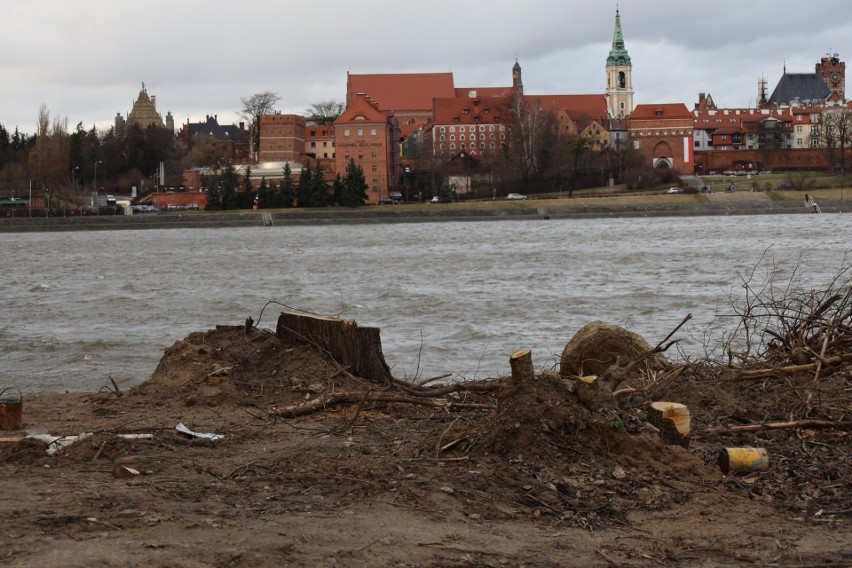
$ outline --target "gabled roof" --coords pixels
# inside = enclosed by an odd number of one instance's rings
[[[390,111],[379,110],[376,105],[371,99],[364,95],[356,95],[349,104],[346,109],[334,122],[335,125],[353,123],[387,123],[390,116]]]
[[[235,125],[219,125],[216,116],[207,116],[205,122],[191,123],[187,124],[189,131],[191,137],[200,136],[210,136],[221,141],[230,141],[238,143],[242,142],[247,144],[248,140],[247,133]]]
[[[824,101],[831,96],[831,91],[822,76],[814,73],[785,73],[782,76],[768,101],[769,105],[788,105],[797,101]]]
[[[396,112],[418,110],[427,111],[432,108],[432,98],[447,98],[455,96],[453,73],[409,73],[407,74],[347,74],[347,106],[351,105],[354,97],[360,93],[366,94],[375,102],[380,110],[391,110]]]

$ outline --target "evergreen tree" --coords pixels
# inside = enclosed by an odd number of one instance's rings
[[[312,178],[313,191],[315,198],[316,207],[328,207],[331,203],[330,197],[324,171],[323,171],[320,166],[317,162],[315,168]]]
[[[221,208],[225,210],[236,209],[238,205],[237,198],[237,189],[239,181],[233,165],[229,164],[220,178],[221,188]]]
[[[251,170],[250,166],[247,166],[242,181],[242,191],[239,192],[237,196],[237,207],[241,209],[251,209],[255,201],[255,192],[251,182]]]
[[[222,196],[220,186],[220,176],[216,175],[203,178],[202,183],[202,187],[205,187],[207,191],[207,204],[204,210],[213,211],[222,209]]]
[[[298,207],[313,207],[311,180],[312,174],[310,168],[303,168],[300,178],[297,191]]]
[[[289,163],[285,163],[282,180],[279,186],[279,198],[280,200],[277,206],[290,208],[296,206],[297,193]]]
[[[274,182],[268,188],[266,181],[265,176],[261,181],[257,194],[257,203],[259,208],[266,209],[274,207],[273,203],[273,199],[276,193]]]
[[[343,181],[341,205],[346,206],[358,206],[363,205],[367,199],[367,185],[364,174],[363,169],[355,163],[354,159],[351,159],[346,169],[346,174]]]
[[[343,199],[343,191],[344,191],[342,178],[338,172],[335,178],[333,184],[333,203],[340,206],[344,206]]]

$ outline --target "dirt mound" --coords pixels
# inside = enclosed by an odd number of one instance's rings
[[[92,433],[50,457],[42,444],[30,441],[0,446],[5,493],[15,498],[0,500],[0,514],[15,521],[3,548],[10,565],[106,565],[154,564],[235,566],[324,565],[338,559],[345,565],[402,566],[537,565],[671,565],[728,566],[746,550],[748,565],[828,565],[843,561],[844,517],[850,509],[848,436],[843,429],[803,429],[734,433],[727,426],[788,416],[805,402],[817,413],[811,376],[785,376],[782,381],[740,380],[736,370],[707,364],[671,366],[658,373],[634,376],[629,404],[611,398],[592,410],[578,402],[572,379],[548,372],[518,383],[511,378],[455,385],[380,384],[356,376],[312,344],[285,344],[272,332],[241,326],[221,326],[203,333],[194,333],[166,349],[151,379],[127,392],[107,388],[96,394],[29,397],[23,425],[61,435]],[[692,409],[693,437],[689,449],[664,443],[644,414],[649,400],[681,401]],[[758,444],[769,449],[770,471],[723,478],[714,460],[721,447]],[[821,384],[839,394],[848,390],[849,371],[824,373]],[[177,432],[179,422],[197,432],[222,434],[217,442]],[[115,538],[146,545],[125,548],[115,558]]]

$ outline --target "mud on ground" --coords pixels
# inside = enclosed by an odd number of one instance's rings
[[[731,434],[724,424],[786,420],[795,406],[809,403],[801,394],[808,377],[734,382],[724,369],[693,364],[655,391],[655,398],[685,403],[692,411],[693,438],[688,449],[666,444],[644,418],[643,403],[593,411],[577,403],[571,382],[549,372],[513,391],[498,379],[491,390],[452,392],[436,406],[367,400],[388,388],[348,374],[315,347],[284,345],[269,331],[224,325],[169,346],[151,379],[129,391],[25,397],[23,429],[43,429],[54,435],[93,434],[48,457],[43,442],[0,443],[0,519],[0,563],[10,566],[719,566],[849,566],[852,562],[849,429],[792,429]],[[771,458],[769,471],[724,477],[715,462],[721,448],[742,445],[766,447]],[[333,406],[296,418],[286,418],[288,408],[333,393],[359,393],[359,402]],[[224,434],[216,441],[185,436],[174,429],[179,422],[197,432]],[[825,389],[849,390],[849,372],[830,377]],[[125,439],[118,434],[153,434],[149,439]]]

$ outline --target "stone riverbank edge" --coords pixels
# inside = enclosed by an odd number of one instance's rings
[[[812,212],[797,201],[765,201],[745,203],[714,202],[657,204],[613,205],[585,205],[497,208],[456,207],[452,204],[416,209],[396,206],[266,211],[243,211],[230,213],[208,213],[202,212],[73,217],[0,217],[0,232],[42,232],[80,230],[126,230],[182,228],[203,228],[374,223],[413,223],[430,222],[600,218],[713,216],[730,215],[797,214]],[[851,208],[847,203],[839,201],[820,202],[821,213],[834,213],[847,211]]]

